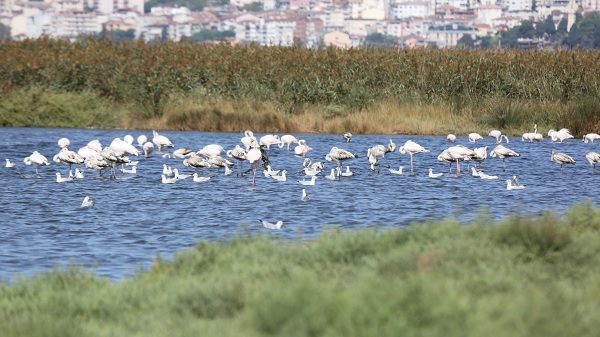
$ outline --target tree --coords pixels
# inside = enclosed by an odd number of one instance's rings
[[[365,39],[363,44],[366,46],[373,47],[391,47],[397,44],[397,40],[396,38],[379,33],[373,33],[368,35],[367,35]]]
[[[259,2],[253,2],[242,6],[242,8],[240,9],[252,12],[261,11],[263,10],[263,3]]]
[[[201,31],[192,35],[189,40],[194,42],[217,41],[222,41],[228,39],[226,38],[235,37],[235,32],[230,30],[226,31],[201,30]]]
[[[475,40],[468,34],[464,34],[457,42],[457,46],[460,48],[468,49],[472,49],[476,46],[475,45],[476,40]]]
[[[543,37],[546,35],[550,37],[555,36],[556,34],[556,29],[551,15],[550,15],[542,22],[537,23],[536,28],[536,34],[534,34],[538,37]]]

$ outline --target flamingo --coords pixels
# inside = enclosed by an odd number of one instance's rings
[[[482,139],[484,138],[479,134],[477,133],[470,133],[468,136],[469,143],[470,142],[475,142]]]
[[[50,165],[46,157],[41,154],[37,151],[35,151],[28,157],[24,158],[24,163],[27,165],[34,165],[36,170],[36,177],[39,177],[39,172],[38,170],[39,166],[43,166]]]
[[[599,139],[600,139],[600,135],[596,133],[589,133],[583,136],[583,141],[586,143],[590,142],[591,143],[595,142],[593,141]]]
[[[562,173],[564,163],[565,164],[575,164],[576,162],[572,157],[564,153],[555,153],[553,148],[552,150],[551,148],[551,161],[556,162],[554,163],[560,164],[561,170]]]
[[[132,135],[127,134],[127,135],[124,136],[123,140],[129,144],[132,145],[134,139]]]
[[[183,158],[187,157],[191,155],[191,153],[194,153],[194,151],[188,148],[179,148],[172,153],[172,157],[175,158]]]
[[[509,141],[506,135],[502,135],[501,131],[497,130],[493,130],[489,132],[488,136],[496,139],[496,144],[501,143],[503,138],[505,139],[508,144],[509,142]]]
[[[488,146],[484,146],[486,147],[481,147],[473,149],[473,152],[476,154],[471,159],[479,163],[482,163],[487,157]]]
[[[301,200],[304,201],[308,201],[310,199],[306,191],[306,189],[302,189],[302,193]]]
[[[417,153],[426,153],[431,152],[420,145],[416,143],[411,140],[408,140],[399,150],[400,153],[404,154],[409,153],[410,157],[411,167],[411,174],[414,173],[413,164],[413,155]]]
[[[447,141],[450,142],[455,142],[456,138],[457,137],[453,134],[448,134],[447,137]]]
[[[60,138],[57,143],[60,148],[64,148],[70,146],[70,140],[67,138]]]
[[[90,199],[89,196],[85,196],[83,200],[81,206],[82,207],[90,207],[94,205],[95,205],[96,201],[94,199]]]
[[[280,141],[279,136],[271,134],[269,134],[261,137],[259,141],[259,145],[265,145],[269,150],[271,145],[276,145],[281,144],[281,139]]]
[[[347,150],[338,148],[337,147],[333,147],[330,151],[325,157],[326,160],[330,162],[333,161],[337,163],[338,165],[338,172],[340,169],[342,161],[343,162],[351,159],[358,158],[358,155],[354,154]],[[337,178],[341,179],[341,175]]]
[[[574,138],[570,133],[568,129],[564,128],[557,131],[551,129],[548,131],[548,135],[554,142],[558,141],[561,143],[565,140],[570,138]]]
[[[212,168],[222,168],[226,167],[231,168],[233,165],[233,163],[224,158],[220,156],[215,156],[207,159],[206,161],[210,164]]]
[[[281,220],[276,222],[275,224],[269,222],[265,220],[259,219],[259,220],[263,226],[264,227],[268,229],[277,229],[279,230],[284,224]]]
[[[242,148],[239,144],[235,146],[235,148],[226,152],[227,157],[235,159],[240,165],[240,176],[242,173],[242,167],[243,163],[246,159],[247,154],[246,150],[242,149]]]
[[[262,158],[262,154],[259,148],[256,147],[256,142],[254,142],[253,145],[248,152],[246,158],[250,164],[253,172],[253,176],[252,183],[254,187],[256,184],[255,180],[256,176],[256,170],[259,165],[258,161]]]
[[[137,156],[139,155],[139,151],[131,144],[119,138],[114,138],[109,147],[117,153],[117,155],[121,156],[127,154]]]
[[[595,171],[595,165],[599,163],[600,163],[600,154],[599,154],[595,152],[589,152],[586,154],[586,158],[592,167],[592,171]]]
[[[154,144],[151,142],[145,142],[142,146],[143,151],[144,153],[144,157],[147,158],[148,158],[153,151],[154,149]]]
[[[474,151],[469,149],[464,146],[460,145],[456,145],[448,148],[446,153],[442,152],[438,157],[438,160],[448,162],[449,157],[451,161],[455,161],[457,166],[457,175],[461,174],[460,173],[460,161],[470,160],[477,155]]]
[[[502,159],[503,161],[503,172],[505,172],[505,158],[510,157],[519,157],[520,155],[516,152],[501,145],[497,145],[490,153],[490,155],[493,159],[497,157]]]
[[[243,146],[244,145],[246,149],[246,151],[248,151],[252,145],[256,140],[256,139],[254,136],[252,131],[248,130],[247,129],[244,133],[244,137],[241,138],[241,142]]]
[[[306,140],[302,139],[298,141],[298,145],[294,148],[294,152],[296,156],[298,156],[305,157],[307,153],[311,150],[313,149],[306,144]]]
[[[142,134],[143,135],[138,136],[137,139],[138,145],[141,147],[145,146],[144,145],[148,140],[147,136]]]
[[[97,140],[93,140],[87,143],[86,147],[94,150],[99,153],[100,152],[104,149],[103,148],[99,140],[95,139]]]
[[[53,161],[59,163],[63,163],[69,166],[70,171],[72,166],[74,164],[79,164],[83,163],[85,159],[77,154],[76,152],[68,150],[68,147],[64,147],[53,157]]]
[[[205,158],[197,156],[195,153],[183,160],[183,165],[188,167],[192,167],[197,170],[197,169],[202,168],[209,168],[212,166]],[[167,174],[167,171],[163,173]]]
[[[429,172],[428,177],[432,178],[436,178],[441,176],[444,174],[442,173],[433,173],[433,169],[431,168],[429,168]]]
[[[221,146],[217,144],[211,144],[204,146],[202,149],[195,153],[202,155],[206,157],[214,157],[218,156],[223,152],[225,152],[224,148]]]
[[[288,151],[290,150],[290,145],[298,143],[298,140],[295,136],[291,135],[287,134],[289,135],[285,135],[280,138],[279,148],[281,148],[285,145],[287,145]]]
[[[343,138],[346,143],[351,142],[352,138],[352,134],[349,132],[347,132],[343,134]]]
[[[173,143],[165,136],[159,134],[157,131],[153,130],[153,137],[152,141],[157,147],[159,152],[161,151],[163,147],[174,147]]]

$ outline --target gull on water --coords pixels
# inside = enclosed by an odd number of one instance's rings
[[[193,181],[196,182],[205,182],[210,180],[212,178],[210,177],[203,177],[198,175],[198,173],[194,173],[193,176]]]
[[[317,177],[315,174],[313,177],[312,175],[310,180],[300,180],[299,182],[300,184],[310,186],[315,185],[315,184]]]
[[[284,169],[281,173],[281,175],[274,175],[270,177],[273,179],[281,182],[285,182],[287,180],[286,175],[287,171],[285,170]]]
[[[324,178],[328,180],[336,180],[337,178],[336,173],[336,169],[334,168],[332,168],[330,174],[325,176]]]
[[[86,196],[83,200],[81,206],[82,207],[90,207],[94,205],[96,201],[94,199],[90,199],[89,196]]]
[[[302,189],[302,194],[301,199],[302,201],[306,201],[310,199],[306,191],[306,189]]]
[[[6,162],[5,167],[7,168],[11,168],[15,167],[15,166],[14,162],[10,161],[10,159],[6,159]]]
[[[60,173],[61,172],[56,172],[56,182],[60,183],[72,181],[73,179],[73,177],[62,177]]]
[[[435,178],[439,177],[443,175],[443,173],[433,173],[433,169],[431,168],[429,168],[429,172],[428,176],[431,178]]]
[[[515,185],[513,181],[513,179],[507,179],[506,181],[507,185],[506,189],[508,190],[512,190],[523,189],[526,187],[523,185]]]
[[[173,177],[166,177],[168,176],[164,175],[165,174],[161,175],[162,183],[165,184],[171,184],[175,183],[178,179],[177,179]]]
[[[284,225],[282,221],[280,220],[275,223],[271,223],[265,220],[261,219],[259,219],[259,220],[263,226],[264,227],[270,229],[279,229]]]
[[[399,169],[397,170],[390,168],[387,169],[393,174],[402,175],[403,173],[403,166],[399,166]]]

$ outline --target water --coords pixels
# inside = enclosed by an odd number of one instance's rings
[[[437,155],[451,145],[442,137],[402,136],[354,136],[352,143],[344,143],[341,135],[295,135],[306,140],[313,149],[308,156],[315,161],[322,161],[333,145],[358,153],[359,158],[346,162],[356,174],[338,181],[329,181],[320,176],[315,186],[302,186],[297,180],[309,179],[295,172],[301,169],[303,160],[284,148],[273,148],[268,152],[274,169],[288,169],[288,180],[281,183],[265,177],[258,170],[256,187],[252,187],[251,176],[224,175],[222,170],[200,171],[201,175],[213,177],[208,183],[194,183],[191,178],[172,184],[161,184],[161,175],[164,163],[185,173],[193,173],[192,169],[183,166],[182,159],[164,158],[155,152],[149,159],[139,158],[138,174],[118,174],[116,180],[87,169],[84,179],[66,183],[56,183],[55,172],[68,175],[68,166],[52,162],[52,158],[58,151],[57,140],[63,137],[69,138],[74,151],[96,138],[106,147],[116,137],[145,134],[152,139],[151,131],[0,128],[0,178],[0,281],[10,282],[18,275],[30,276],[58,265],[63,266],[73,263],[91,268],[97,275],[117,281],[132,274],[139,268],[148,268],[156,256],[172,259],[175,253],[202,241],[224,240],[242,232],[266,233],[288,239],[311,239],[327,228],[358,229],[372,227],[384,228],[408,226],[420,221],[454,216],[465,222],[477,216],[478,210],[485,206],[493,218],[501,218],[511,211],[532,212],[554,209],[560,212],[577,201],[592,200],[596,205],[600,200],[597,189],[600,178],[600,171],[593,173],[584,157],[588,151],[600,152],[600,144],[585,144],[580,140],[569,140],[561,144],[551,143],[547,138],[541,143],[522,143],[519,138],[510,138],[510,143],[504,145],[520,153],[522,157],[506,159],[506,173],[502,173],[502,159],[488,158],[483,164],[486,173],[499,176],[499,180],[484,180],[467,175],[447,175],[434,179],[427,176],[430,167],[436,172],[448,173],[448,164],[437,162]],[[409,156],[394,152],[385,156],[393,169],[404,165],[404,175],[395,175],[382,168],[379,175],[371,171],[366,156],[366,149],[376,144],[388,144],[390,138],[400,147],[409,138],[432,151],[414,155],[415,174],[410,176]],[[197,150],[208,144],[218,143],[228,150],[240,143],[241,133],[163,132],[175,144],[175,148],[186,147]],[[40,168],[41,178],[34,178],[35,168],[22,163],[35,149],[46,156],[53,164]],[[550,148],[571,155],[578,163],[561,171],[559,165],[550,161]],[[280,231],[264,230],[257,219],[283,220],[285,225]],[[464,135],[455,142],[470,147],[490,145],[488,152],[495,146],[495,140],[487,138],[472,145]],[[507,191],[505,180],[517,174],[520,182],[527,186],[525,190]],[[96,205],[89,208],[79,207],[85,195],[96,199]],[[3,167],[6,157],[15,162],[18,170]],[[300,201],[302,188],[306,188],[311,200]],[[326,173],[335,165],[328,163]]]

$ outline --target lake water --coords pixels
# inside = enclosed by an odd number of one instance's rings
[[[1,156],[0,178],[0,281],[9,282],[19,275],[30,276],[58,265],[63,266],[72,263],[89,267],[99,276],[119,280],[133,274],[137,268],[148,268],[156,255],[171,260],[176,252],[190,247],[199,241],[219,241],[247,231],[254,233],[265,232],[292,240],[313,238],[327,228],[358,229],[376,226],[382,228],[409,226],[419,221],[455,216],[465,222],[477,216],[478,210],[485,206],[492,217],[501,218],[511,211],[537,212],[554,208],[560,212],[577,201],[590,200],[599,204],[600,169],[593,173],[584,156],[589,151],[600,152],[600,144],[585,144],[579,139],[571,139],[563,143],[553,143],[546,137],[542,143],[524,143],[518,138],[510,138],[510,143],[504,145],[520,153],[520,157],[506,159],[506,172],[502,173],[502,160],[489,157],[482,165],[486,173],[499,176],[498,180],[486,180],[466,175],[446,174],[439,178],[428,178],[428,169],[433,167],[434,172],[448,172],[448,164],[436,161],[438,154],[451,145],[442,137],[404,136],[354,136],[351,143],[344,143],[342,135],[312,134],[294,134],[299,139],[305,139],[313,150],[307,155],[314,161],[321,161],[334,145],[357,153],[360,157],[347,162],[356,175],[336,181],[329,181],[320,176],[314,186],[303,186],[297,181],[307,179],[303,174],[296,174],[304,161],[285,148],[272,148],[268,151],[273,169],[285,169],[289,172],[287,182],[279,182],[263,176],[262,169],[258,170],[256,186],[252,186],[252,176],[223,175],[223,170],[200,170],[201,175],[213,177],[209,182],[196,183],[190,178],[171,184],[160,183],[164,163],[185,173],[193,173],[193,169],[183,166],[182,159],[166,158],[155,152],[147,160],[140,155],[137,174],[117,174],[116,180],[87,169],[83,179],[65,183],[56,183],[55,171],[67,176],[69,169],[67,165],[52,162],[52,158],[59,150],[57,140],[65,136],[71,140],[70,149],[75,151],[96,138],[106,147],[116,137],[145,135],[152,139],[152,131],[0,128]],[[386,159],[393,169],[404,165],[404,175],[393,175],[384,167],[379,174],[370,170],[366,154],[368,148],[377,144],[386,145],[391,138],[400,148],[409,138],[432,151],[414,155],[415,174],[410,175],[410,157],[396,152],[387,154]],[[215,142],[229,150],[239,143],[243,133],[166,132],[160,132],[175,144],[175,148],[186,147],[196,150]],[[35,178],[35,168],[22,163],[35,149],[51,160],[51,165],[40,168],[41,177]],[[578,163],[574,166],[565,166],[563,171],[549,159],[551,148],[571,155]],[[475,144],[468,142],[465,135],[455,142],[471,148],[488,145],[492,151],[496,139],[487,138]],[[257,219],[282,220],[285,224],[281,230],[266,230]],[[516,174],[526,189],[508,191],[504,180]],[[80,208],[85,195],[97,200],[93,207]],[[17,169],[3,167],[6,157],[17,163]],[[305,187],[311,200],[301,201],[301,189]],[[328,174],[335,164],[329,162],[324,172]],[[466,165],[462,164],[463,173],[467,172]]]

